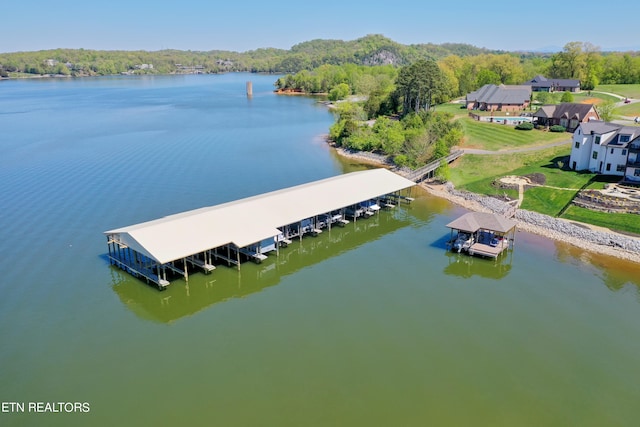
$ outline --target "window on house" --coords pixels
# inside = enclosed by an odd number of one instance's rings
[[[598,145],[600,144],[601,136],[599,135],[595,137],[595,144]]]
[[[581,142],[577,141],[575,143],[575,148],[578,149],[580,148],[580,143]]]
[[[620,135],[619,140],[619,141],[623,143],[625,142],[629,142],[630,138],[630,135]]]
[[[611,147],[610,154],[613,154],[614,153],[614,149],[612,148]]]
[[[599,158],[598,157],[598,154],[595,150],[592,154],[592,158],[595,159]]]
[[[621,154],[623,155],[623,156],[627,154],[627,150],[625,149],[623,149]]]
[[[611,164],[609,163],[607,163],[606,167],[606,171],[610,171],[611,169]]]
[[[635,169],[634,172],[634,176],[640,176],[640,169]]]
[[[624,172],[626,168],[625,165],[622,165],[618,164],[616,168],[616,171],[619,172]]]

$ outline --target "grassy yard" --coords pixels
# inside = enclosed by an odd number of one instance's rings
[[[483,155],[466,154],[454,163],[451,169],[451,179],[456,187],[483,194],[498,194],[492,184],[495,179],[506,175],[527,174],[552,169],[550,159],[559,159],[569,154],[570,148],[566,146],[561,146],[528,152],[509,154]]]
[[[543,187],[531,188],[525,191],[524,199],[521,208],[545,214],[551,216],[557,216],[563,208],[572,201],[578,191],[579,190],[561,190]]]
[[[556,216],[573,198],[579,189],[588,184],[592,180],[592,175],[571,171],[566,171],[561,169],[571,149],[565,145],[536,151],[512,154],[494,155],[466,155],[459,159],[451,169],[451,180],[458,188],[477,193],[498,196],[507,196],[513,199],[519,197],[516,190],[498,188],[494,183],[498,178],[508,175],[516,175],[521,176],[541,173],[545,175],[546,179],[545,185],[558,188],[551,188],[543,187],[526,189],[522,208],[535,211],[549,215]]]
[[[465,138],[462,147],[488,150],[498,152],[491,155],[477,155],[467,154],[456,161],[451,168],[451,180],[457,188],[480,194],[508,197],[514,199],[518,197],[517,190],[499,188],[495,183],[500,177],[511,175],[523,176],[538,173],[544,174],[546,179],[545,186],[529,188],[525,192],[522,208],[554,216],[560,215],[564,219],[582,222],[640,235],[640,217],[632,214],[616,214],[596,212],[569,204],[581,188],[602,189],[607,183],[620,181],[618,177],[609,177],[564,170],[571,149],[570,144],[515,153],[499,153],[505,150],[527,147],[536,147],[572,139],[572,135],[568,133],[556,133],[533,130],[529,131],[516,131],[513,126],[481,122],[469,118],[466,109],[460,108],[461,104],[444,104],[437,107],[436,111],[447,111],[453,113],[464,128]],[[613,93],[640,100],[640,85],[601,85],[595,90]],[[617,102],[617,98],[606,94],[582,92],[574,95],[574,102],[587,102],[596,104],[608,101]],[[625,105],[615,109],[614,114],[634,117],[640,115],[640,102]]]
[[[617,94],[623,97],[633,98],[640,99],[640,84],[617,84],[613,85],[600,85],[595,88],[596,91],[607,92]]]
[[[614,213],[610,213],[595,211],[575,206],[570,206],[562,216],[562,218],[591,224],[608,228],[615,230],[619,230],[640,235],[640,220],[638,216],[634,214]]]
[[[460,117],[464,117],[468,116],[468,111],[465,106],[465,104],[455,103],[448,103],[444,104],[437,105],[434,109],[438,112],[447,112],[453,114],[456,118]]]
[[[635,102],[618,107],[613,110],[614,115],[632,117],[636,117],[640,116],[640,102]]]
[[[464,128],[465,136],[465,142],[461,145],[465,148],[474,148],[495,151],[517,148],[538,146],[571,139],[572,135],[569,133],[559,133],[535,130],[527,131],[516,130],[514,126],[484,122],[480,122],[467,117],[458,119]]]
[[[600,91],[612,93],[632,99],[640,99],[640,84],[618,84],[616,85],[600,85],[596,87],[596,91]],[[632,117],[640,116],[640,103],[631,103],[615,108],[613,112],[614,115]]]

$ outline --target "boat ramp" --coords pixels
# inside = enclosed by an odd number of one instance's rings
[[[251,260],[258,263],[268,258],[269,253],[279,254],[280,249],[305,235],[317,235],[334,226],[341,226],[376,214],[379,209],[392,208],[401,201],[409,202],[413,199],[405,194],[416,183],[385,169],[380,168],[346,174],[213,206],[193,210],[104,232],[106,236],[110,263],[163,289],[169,285],[172,277],[181,276],[188,282],[189,272],[195,269],[211,274],[220,263],[239,267],[243,261]]]

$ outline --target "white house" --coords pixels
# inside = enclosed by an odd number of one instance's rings
[[[575,170],[587,170],[608,175],[628,176],[630,172],[633,176],[634,171],[628,171],[634,167],[628,167],[630,143],[640,136],[640,128],[627,126],[601,121],[591,121],[580,124],[573,134],[573,144],[570,159],[570,167]],[[633,163],[640,169],[640,158],[636,151]],[[640,181],[640,172],[636,179]]]

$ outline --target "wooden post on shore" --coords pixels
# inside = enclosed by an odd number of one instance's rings
[[[251,81],[247,81],[246,86],[246,91],[247,97],[251,97],[253,96],[252,83]]]

